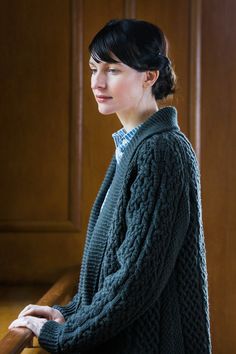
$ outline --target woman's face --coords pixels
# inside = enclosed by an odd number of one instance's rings
[[[115,113],[123,115],[128,115],[137,112],[144,93],[143,83],[146,76],[146,72],[139,72],[121,62],[117,63],[111,63],[103,62],[97,63],[91,56],[89,63],[92,72],[91,77],[91,87],[96,100],[98,104],[98,108],[99,112],[105,115]]]

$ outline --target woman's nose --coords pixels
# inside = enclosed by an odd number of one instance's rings
[[[105,88],[106,86],[106,80],[105,75],[99,74],[101,73],[97,73],[91,77],[91,87],[92,89],[101,88]]]

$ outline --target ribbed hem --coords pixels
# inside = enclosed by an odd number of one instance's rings
[[[54,321],[47,321],[43,326],[40,332],[38,339],[40,346],[48,351],[48,352],[53,353],[60,353],[59,338],[63,325],[60,324]]]

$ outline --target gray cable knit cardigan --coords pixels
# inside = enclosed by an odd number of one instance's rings
[[[70,303],[64,307],[56,306],[66,318],[65,324],[59,324],[54,321],[47,321],[42,328],[39,338],[40,345],[51,353],[161,354],[195,354],[211,353],[210,323],[209,318],[206,254],[202,224],[200,178],[197,159],[190,143],[178,126],[176,108],[169,106],[158,110],[143,124],[127,147],[118,166],[113,156],[91,211],[83,257],[78,292]],[[110,185],[110,190],[102,211],[101,206]]]

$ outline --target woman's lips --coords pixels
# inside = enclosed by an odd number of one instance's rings
[[[112,97],[99,95],[100,96],[96,96],[96,100],[99,102],[105,102],[111,99],[112,99]]]

